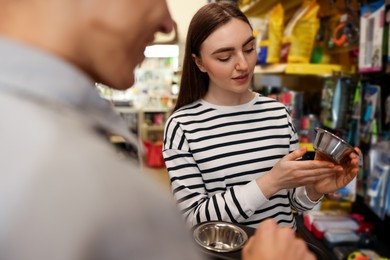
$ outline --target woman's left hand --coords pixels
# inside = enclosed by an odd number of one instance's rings
[[[309,197],[314,200],[318,199],[324,194],[331,193],[336,191],[346,186],[356,176],[359,169],[359,155],[361,155],[361,152],[359,148],[355,147],[355,150],[360,154],[352,153],[349,155],[350,159],[341,164],[337,167],[335,167],[335,174],[319,179],[310,185],[306,185],[306,189]],[[315,160],[330,161],[327,157],[317,152],[315,156]]]

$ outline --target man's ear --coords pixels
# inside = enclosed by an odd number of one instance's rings
[[[198,57],[194,54],[192,54],[192,58],[195,63],[199,69],[199,70],[203,72],[207,72],[207,71],[204,66],[202,62],[201,58]]]

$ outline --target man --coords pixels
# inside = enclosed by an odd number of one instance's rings
[[[133,69],[144,59],[143,53],[145,46],[152,42],[155,32],[169,33],[174,25],[164,0],[0,0],[0,102],[1,106],[0,119],[0,260],[46,259],[55,260],[100,259],[200,259],[184,229],[171,199],[163,196],[164,192],[139,170],[137,164],[129,159],[120,159],[107,138],[112,134],[121,135],[129,141],[133,140],[125,125],[107,103],[100,98],[94,87],[95,82],[100,82],[117,89],[126,89],[134,83]],[[246,255],[259,258],[262,246],[248,247]],[[268,224],[270,232],[287,233]],[[261,244],[261,237],[257,236],[250,244]]]

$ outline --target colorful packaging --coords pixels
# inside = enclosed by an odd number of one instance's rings
[[[291,45],[288,56],[288,63],[309,63],[310,61],[313,48],[317,32],[319,28],[320,23],[318,17],[319,5],[314,1],[307,6],[306,10],[302,16],[297,20],[295,26],[293,26],[291,37]]]
[[[284,20],[284,10],[281,4],[279,2],[272,10],[270,16],[269,24],[268,39],[269,44],[268,47],[267,57],[266,59],[267,63],[279,63],[280,59],[280,54],[283,34]]]

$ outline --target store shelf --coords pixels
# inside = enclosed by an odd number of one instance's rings
[[[161,107],[146,107],[142,109],[142,112],[147,113],[155,113],[159,112],[162,113],[166,113],[171,111],[171,108],[163,107],[159,108]]]
[[[315,75],[330,76],[336,73],[351,74],[356,72],[356,67],[354,66],[333,65],[331,64],[289,64],[287,65],[285,73],[288,74],[298,74]]]
[[[254,73],[257,74],[274,74],[285,73],[287,65],[288,64],[272,64],[270,65],[257,65],[254,70]]]
[[[170,114],[171,109],[163,107],[159,108],[148,108],[140,109],[138,116],[138,124],[139,128],[138,130],[139,134],[139,138],[143,141],[150,141],[154,142],[163,140],[163,135],[166,121]]]
[[[115,110],[120,113],[138,113],[139,109],[138,109],[134,107],[123,107],[117,106],[113,108],[115,109]]]
[[[256,66],[254,72],[256,74],[282,74],[280,73],[295,75],[307,75],[330,76],[336,73],[349,74],[356,73],[356,66],[347,66],[331,64],[273,64],[271,65]]]
[[[115,107],[115,110],[122,115],[133,132],[137,133],[139,139],[142,140],[151,141],[162,140],[166,121],[170,114],[172,108],[162,107],[146,107],[142,108],[128,107]],[[124,141],[121,137],[115,136],[110,137],[110,141],[114,143],[123,143]]]
[[[164,125],[145,125],[147,126],[142,126],[144,127],[146,131],[164,131]]]

